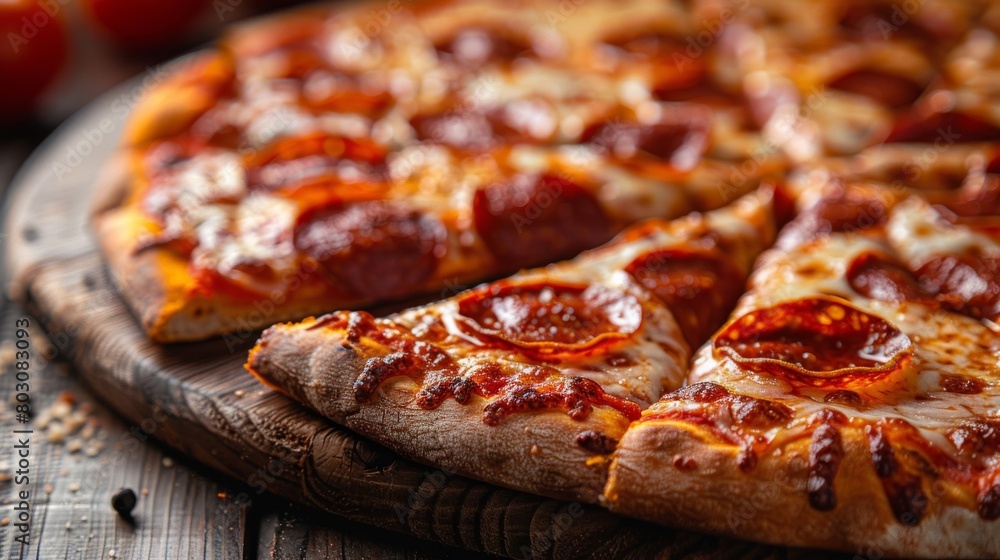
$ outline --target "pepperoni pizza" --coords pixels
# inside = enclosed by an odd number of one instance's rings
[[[553,497],[598,503],[627,516],[772,543],[846,550],[870,556],[1000,556],[1000,95],[1000,8],[988,0],[544,1],[427,0],[404,5],[374,26],[368,6],[315,7],[242,26],[209,50],[180,62],[134,111],[95,224],[112,273],[153,340],[178,342],[320,314],[265,330],[246,366],[255,377],[325,416],[418,461],[498,484]],[[448,296],[383,317],[360,309],[431,293]]]

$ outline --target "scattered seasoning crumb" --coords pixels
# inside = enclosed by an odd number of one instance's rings
[[[88,516],[84,515],[80,517],[80,520],[83,522],[87,522],[88,520]]]
[[[113,558],[114,557],[116,556],[116,551],[113,549],[112,549],[108,551],[108,556]]]
[[[148,488],[142,488],[141,490],[141,494],[144,496],[148,495],[149,493],[149,492]]]
[[[44,488],[45,493],[47,494],[51,494],[53,491],[53,486],[50,484],[46,484]]]
[[[76,483],[72,483],[68,485],[68,490],[73,493],[77,492],[80,488],[80,484]]]
[[[64,442],[67,432],[61,422],[54,422],[47,430],[49,443],[57,444]]]
[[[68,475],[68,469],[64,468],[59,472],[59,476],[64,477]]]
[[[121,488],[111,499],[111,504],[114,510],[123,518],[127,520],[131,519],[131,512],[136,507],[137,497],[133,490],[129,488]]]
[[[174,463],[174,461],[169,457],[164,457],[161,462],[161,465],[165,468],[169,468],[173,467]]]
[[[235,396],[239,398],[242,398],[245,394],[246,393],[242,390],[236,390],[234,393]]]
[[[65,530],[67,531],[71,531],[72,529],[72,525],[70,521],[67,521],[65,525]]]
[[[0,526],[5,526],[9,525],[10,521],[10,519],[9,517],[5,517],[1,519],[0,520]]]
[[[91,457],[97,456],[103,449],[104,444],[96,440],[104,440],[106,435],[99,430],[100,422],[93,415],[93,410],[90,403],[79,403],[75,394],[65,390],[54,403],[39,412],[34,420],[35,427],[43,432],[48,442],[58,446],[53,449],[56,456],[65,450],[72,454],[82,452]]]

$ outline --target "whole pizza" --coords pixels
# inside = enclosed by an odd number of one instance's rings
[[[386,4],[314,6],[235,27],[214,47],[179,60],[135,108],[118,154],[109,166],[94,223],[112,276],[152,340],[167,343],[263,333],[245,366],[257,379],[321,414],[410,458],[487,482],[556,498],[596,503],[629,517],[776,544],[843,550],[865,556],[1000,557],[1000,6],[988,0],[800,0],[578,1],[394,0]]]

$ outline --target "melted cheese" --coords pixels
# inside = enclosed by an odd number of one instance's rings
[[[696,353],[688,383],[709,381],[721,384],[735,393],[782,402],[795,411],[795,418],[781,437],[789,440],[806,428],[810,416],[823,409],[836,409],[851,418],[873,421],[891,417],[900,418],[914,425],[929,440],[945,450],[953,448],[944,433],[967,419],[975,419],[996,414],[1000,400],[1000,341],[986,325],[974,319],[914,302],[888,302],[869,299],[854,292],[846,280],[847,269],[855,258],[865,253],[892,254],[880,230],[869,230],[862,234],[836,234],[787,251],[773,250],[760,259],[762,264],[750,281],[750,289],[731,316],[733,321],[752,310],[768,308],[782,302],[823,295],[832,295],[847,298],[854,307],[885,320],[909,337],[913,344],[913,356],[884,383],[876,382],[868,386],[835,387],[828,390],[803,389],[781,378],[746,370],[731,359],[716,352],[710,342]],[[942,376],[955,374],[967,376],[985,382],[984,392],[977,394],[948,393],[942,386]],[[873,398],[878,404],[855,406],[824,402],[824,397],[837,388],[849,389]],[[892,219],[905,220],[910,208],[898,208]],[[659,404],[656,409],[668,409],[682,405],[668,402]],[[940,247],[952,247],[956,245],[942,242]]]

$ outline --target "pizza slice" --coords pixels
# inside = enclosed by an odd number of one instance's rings
[[[611,11],[603,1],[581,6],[573,29],[537,25],[550,11],[546,4],[513,12],[482,2],[406,6],[380,34],[358,36],[370,14],[362,7],[334,9],[318,7],[240,27],[223,38],[218,47],[172,66],[163,82],[153,85],[131,114],[119,159],[115,158],[117,200],[101,209],[95,221],[100,244],[124,296],[154,341],[195,340],[233,331],[243,340],[264,325],[327,311],[402,300],[560,260],[604,243],[626,226],[646,218],[674,218],[690,211],[714,209],[756,188],[761,177],[783,166],[783,157],[765,149],[758,124],[747,116],[733,48],[682,65],[692,79],[677,81],[651,71],[648,56],[666,58],[671,51],[618,40],[613,63],[592,67],[609,38],[640,17],[653,36],[679,21],[668,7],[638,2]],[[685,24],[671,32],[683,36]]]
[[[914,197],[900,202],[868,185],[847,184],[833,189],[852,201],[831,220],[807,208],[783,231],[775,248],[764,254],[730,320],[696,353],[686,386],[663,397],[629,427],[615,454],[604,498],[613,511],[645,519],[784,545],[829,548],[876,556],[991,557],[1000,554],[1000,416],[1000,339],[989,325],[999,277],[989,271],[989,257],[975,265],[964,241],[978,235],[958,223],[942,223],[929,205]],[[968,281],[955,282],[962,266],[969,266]]]
[[[746,197],[727,208],[674,221],[651,220],[631,227],[608,244],[569,261],[529,271],[461,293],[441,301],[382,318],[363,312],[338,312],[295,324],[280,324],[267,330],[251,353],[246,368],[266,384],[293,397],[323,415],[410,458],[501,485],[559,498],[596,501],[602,490],[610,455],[628,425],[664,393],[681,385],[690,354],[724,318],[739,295],[754,258],[774,237],[776,198],[764,191]]]

